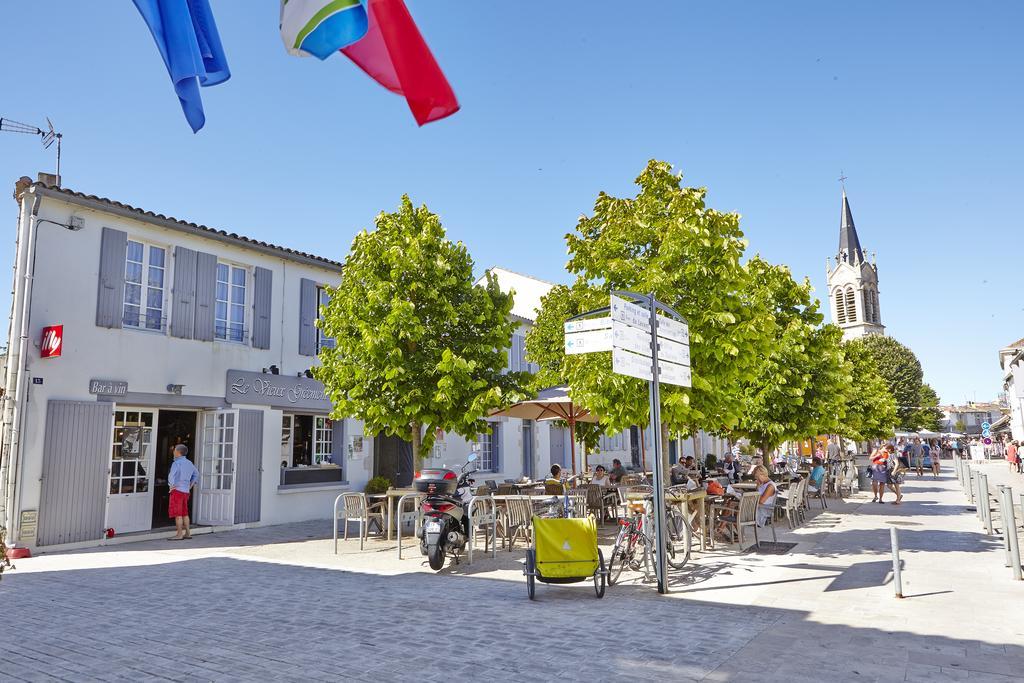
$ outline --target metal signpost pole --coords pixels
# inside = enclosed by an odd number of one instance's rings
[[[650,383],[650,420],[652,435],[653,461],[655,540],[656,574],[659,594],[669,593],[666,579],[667,569],[665,526],[665,492],[663,487],[664,467],[661,440],[660,397],[656,305],[653,293],[647,297],[650,310],[650,329],[652,360],[652,379]]]

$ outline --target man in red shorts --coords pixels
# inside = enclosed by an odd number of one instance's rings
[[[183,444],[179,444],[174,447],[174,458],[168,477],[170,492],[168,515],[174,518],[177,534],[169,540],[182,540],[191,538],[188,502],[191,490],[198,478],[198,472],[194,465],[187,459],[188,447]]]

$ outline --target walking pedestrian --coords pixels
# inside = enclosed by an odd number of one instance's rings
[[[872,502],[883,503],[883,499],[886,487],[889,481],[888,475],[887,464],[889,453],[888,449],[890,445],[886,445],[877,449],[872,453],[870,465],[873,497]]]
[[[1005,456],[1010,468],[1010,472],[1018,472],[1018,464],[1020,456],[1018,450],[1018,442],[1012,439],[1007,446],[1005,452]]]
[[[923,477],[923,463],[925,452],[925,448],[922,444],[920,437],[915,437],[912,443],[908,449],[909,463],[913,464],[919,478]]]
[[[932,449],[932,455],[931,466],[934,480],[939,477],[940,467],[941,449],[937,446]]]
[[[190,493],[198,478],[198,472],[194,465],[187,459],[188,447],[183,444],[177,444],[173,450],[174,458],[168,476],[168,484],[170,488],[170,496],[167,516],[175,518],[176,535],[169,540],[179,540],[191,539],[189,509],[188,505]]]
[[[910,468],[905,455],[895,453],[890,451],[887,459],[886,466],[888,474],[888,482],[890,487],[897,496],[896,500],[891,504],[896,505],[900,505],[903,497],[901,487],[904,480],[905,472]]]

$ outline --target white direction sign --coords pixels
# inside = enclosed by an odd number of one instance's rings
[[[664,338],[659,335],[658,340],[659,356],[659,360],[664,360],[683,365],[690,366],[690,349],[688,344],[681,343]],[[659,321],[659,332],[661,326]]]
[[[684,344],[689,344],[689,333],[687,324],[662,316],[657,316],[657,333],[658,337],[665,338]]]
[[[613,372],[649,381],[653,381],[652,370],[652,359],[620,348],[612,348]],[[666,361],[659,360],[659,381],[665,383],[688,387],[691,386],[691,372],[689,367]]]
[[[564,349],[566,354],[571,355],[613,350],[612,328],[605,328],[581,332],[569,333],[565,334],[565,344]]]
[[[612,332],[612,340],[614,348],[622,348],[645,356],[650,359],[652,355],[651,346],[651,337],[650,333],[628,325],[616,321],[613,325]]]
[[[566,334],[602,329],[607,329],[612,327],[612,317],[604,316],[606,317],[570,321],[564,323],[564,330]]]
[[[614,295],[610,295],[610,302],[611,316],[612,320],[632,326],[650,332],[650,314],[648,310]]]

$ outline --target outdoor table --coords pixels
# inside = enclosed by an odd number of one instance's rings
[[[733,488],[740,491],[756,491],[758,487],[757,483],[749,482],[742,482],[740,483],[732,484]]]
[[[385,522],[386,530],[386,537],[388,541],[392,541],[392,535],[394,515],[394,507],[397,500],[406,495],[413,494],[417,494],[417,498],[425,497],[425,494],[419,492],[414,488],[403,488],[399,489],[389,489],[385,494],[373,494],[367,495],[367,498],[373,500],[387,500]]]

